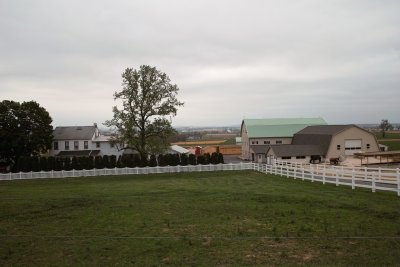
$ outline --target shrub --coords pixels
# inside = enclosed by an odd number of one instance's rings
[[[40,170],[43,171],[47,171],[47,166],[48,162],[47,157],[40,157]]]
[[[66,170],[65,165],[65,161],[61,158],[54,158],[53,169],[53,170],[57,171]],[[70,170],[70,165],[69,168]],[[69,161],[69,158],[68,159]]]
[[[54,170],[55,166],[55,158],[52,156],[51,156],[47,158],[47,164],[46,171],[49,171]]]
[[[205,163],[205,159],[204,155],[200,155],[198,156],[197,157],[197,164],[204,165]]]
[[[95,159],[95,164],[94,164],[96,169],[102,169],[104,168],[103,159],[101,156],[96,156]]]
[[[166,163],[165,155],[161,154],[159,154],[158,157],[158,166],[164,166],[168,165]]]
[[[188,161],[189,165],[197,165],[196,156],[192,154],[190,154],[188,158]]]
[[[219,161],[219,163],[224,164],[224,160],[223,155],[222,153],[218,153]]]
[[[68,157],[64,159],[64,167],[63,169],[68,171],[72,170],[72,168],[71,159]]]
[[[182,154],[180,155],[181,165],[184,166],[188,165],[188,158],[187,154]]]
[[[213,152],[211,155],[210,162],[212,164],[218,164],[219,162],[219,157],[217,152]]]
[[[157,165],[157,160],[155,155],[153,153],[150,157],[149,166],[152,167],[156,167]]]
[[[115,155],[111,155],[109,158],[109,168],[115,168],[117,165],[117,159]]]
[[[204,156],[204,163],[205,165],[210,164],[211,157],[209,153],[205,153]]]
[[[110,160],[108,155],[104,155],[102,159],[103,161],[103,166],[106,168],[110,168]]]

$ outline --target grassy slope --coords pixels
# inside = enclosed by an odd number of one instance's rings
[[[400,263],[400,199],[394,193],[375,192],[327,185],[271,176],[253,172],[213,172],[203,173],[121,177],[105,177],[74,179],[17,181],[0,182],[0,265],[132,265],[147,266],[164,264],[183,265],[306,265],[392,265]],[[350,238],[346,237],[375,237],[371,238]]]

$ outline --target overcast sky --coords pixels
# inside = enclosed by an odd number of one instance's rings
[[[400,122],[400,1],[369,0],[316,1],[216,0],[212,1],[166,0],[123,1],[21,0],[0,0],[0,85],[1,99],[20,101],[34,100],[47,109],[52,117],[54,126],[101,124],[112,117],[113,93],[121,89],[121,74],[126,67],[136,68],[144,64],[151,65],[168,74],[170,78],[180,89],[178,98],[186,103],[172,120],[175,126],[190,125],[194,126],[239,124],[243,118],[322,117],[330,124],[347,123],[376,123],[385,118],[392,122]]]

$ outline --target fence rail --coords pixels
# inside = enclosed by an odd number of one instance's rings
[[[254,167],[257,170],[266,173],[306,180],[322,182],[323,184],[327,183],[331,183],[337,186],[342,185],[351,186],[353,190],[357,187],[368,188],[374,192],[377,190],[391,191],[396,192],[399,197],[400,195],[400,172],[399,168],[396,169],[384,168],[356,167],[336,166],[321,164],[309,164],[279,161],[274,161],[272,165],[260,164]]]
[[[168,173],[193,172],[216,171],[245,170],[254,170],[255,163],[238,163],[234,164],[200,165],[174,166],[131,168],[122,168],[102,169],[82,170],[60,171],[23,172],[15,173],[0,174],[0,180],[9,180],[30,179],[53,178],[82,177],[114,175],[128,175],[145,174]]]
[[[400,197],[400,173],[399,169],[358,167],[333,166],[321,164],[309,164],[280,161],[275,161],[271,164],[241,163],[230,164],[204,165],[172,166],[157,167],[98,169],[86,170],[27,172],[0,174],[0,180],[38,179],[45,178],[56,178],[79,177],[122,175],[152,174],[161,173],[199,172],[212,171],[254,170],[265,173],[289,177],[296,179],[309,180],[313,182],[331,183],[337,186],[342,185],[346,185],[351,186],[353,190],[357,187],[368,188],[373,192],[380,190],[397,192]]]

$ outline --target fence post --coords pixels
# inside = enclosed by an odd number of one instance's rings
[[[378,167],[378,181],[381,181],[381,167]]]
[[[333,165],[333,169],[335,173],[336,181],[336,186],[339,186],[339,179],[338,174],[339,176],[338,172],[334,166]]]
[[[372,180],[372,192],[375,192],[376,188],[374,187],[376,187],[375,182],[375,175],[373,175]]]
[[[400,172],[399,168],[396,168],[397,182],[397,195],[400,196]]]
[[[355,187],[355,175],[354,168],[353,166],[352,175],[352,188],[354,191]]]
[[[312,165],[310,165],[311,178],[311,182],[314,182],[314,166]]]
[[[283,176],[283,167],[281,162],[280,167],[280,176]]]
[[[304,182],[304,167],[302,167],[301,171],[302,169],[302,179]]]
[[[323,182],[323,184],[325,184],[326,176],[326,169],[324,164],[322,176]]]

